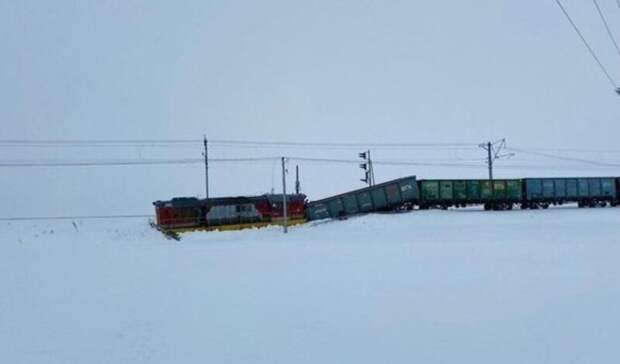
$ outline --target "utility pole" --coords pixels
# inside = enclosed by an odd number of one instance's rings
[[[489,172],[489,180],[493,180],[493,167],[492,148],[492,143],[490,142],[487,143],[488,161],[487,161]]]
[[[300,194],[301,190],[301,188],[299,178],[299,165],[296,165],[296,179],[295,188],[296,194]]]
[[[208,142],[205,134],[204,136],[203,142],[204,146],[204,152],[203,152],[205,167],[205,195],[208,200],[209,197],[209,175],[208,154]]]
[[[285,157],[281,157],[282,167],[282,182],[283,192],[282,196],[283,216],[283,232],[286,234],[288,231],[287,223],[288,217],[286,193],[286,174]]]
[[[490,142],[479,144],[479,147],[487,151],[487,160],[488,168],[489,180],[493,180],[493,165],[495,160],[506,157],[511,157],[515,155],[514,153],[500,154],[502,150],[506,147],[506,139],[504,138],[494,142]]]

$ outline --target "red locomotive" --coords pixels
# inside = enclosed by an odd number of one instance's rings
[[[157,201],[153,203],[155,207],[157,228],[165,232],[179,232],[197,230],[234,230],[252,227],[259,227],[274,224],[281,224],[283,220],[283,195],[266,194],[259,196],[229,197],[204,199],[192,198],[174,198],[169,201]],[[294,194],[286,196],[287,204],[287,216],[288,224],[295,224],[305,222],[305,214],[306,196],[302,194]]]

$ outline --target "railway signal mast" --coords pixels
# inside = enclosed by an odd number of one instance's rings
[[[370,154],[370,150],[368,150],[358,154],[359,158],[363,159],[364,163],[360,163],[359,167],[365,171],[365,177],[359,180],[365,183],[369,186],[373,186],[375,184],[374,171],[372,162]]]
[[[493,165],[495,160],[502,158],[509,158],[515,155],[515,153],[511,153],[501,154],[502,150],[506,148],[506,139],[504,138],[494,142],[480,143],[479,147],[487,151],[487,161],[489,173],[489,180],[493,180]]]

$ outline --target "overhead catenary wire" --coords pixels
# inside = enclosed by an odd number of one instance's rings
[[[152,214],[123,214],[119,215],[90,215],[62,216],[34,216],[26,217],[28,216],[10,217],[0,217],[0,221],[27,221],[50,220],[72,220],[107,219],[114,219],[137,218],[152,218],[155,216]]]
[[[238,150],[242,149],[249,150],[314,150],[325,150],[348,151],[366,148],[366,146],[359,146],[327,145],[322,146],[306,145],[254,145],[216,144],[211,148],[218,149],[233,149]],[[375,146],[371,148],[374,150],[430,150],[453,151],[462,151],[473,150],[474,146],[472,145],[468,147],[464,146],[449,146],[413,145],[392,144],[392,145]]]
[[[17,144],[13,143],[4,143],[0,142],[0,148],[22,148],[20,149],[37,148],[53,149],[64,148],[80,148],[84,149],[93,148],[171,148],[198,149],[203,145],[193,144],[142,144],[138,143],[134,144],[105,144],[101,143],[89,144],[81,143],[75,144],[63,143],[59,144],[37,143],[21,143]]]
[[[416,161],[405,161],[383,160],[373,160],[373,164],[379,165],[390,166],[423,166],[446,167],[466,167],[480,168],[483,164],[453,163],[430,162]],[[302,157],[293,156],[286,159],[307,162],[337,164],[359,164],[359,160],[349,159],[316,158]]]
[[[585,164],[600,166],[605,167],[620,167],[620,163],[615,163],[603,162],[585,159],[555,155],[555,154],[534,151],[511,147],[513,148],[506,148],[508,149],[520,153],[534,155],[552,159],[582,163]]]
[[[0,167],[90,167],[152,165],[176,165],[199,164],[205,163],[203,158],[184,158],[182,159],[169,159],[101,160],[20,160],[6,161],[0,160]],[[484,159],[477,158],[467,159],[456,158],[448,159],[426,159],[422,158],[414,160],[399,159],[395,160],[385,160],[377,159],[372,162],[378,165],[395,166],[419,166],[442,167],[470,167],[479,168],[484,165]],[[605,167],[620,167],[620,163],[612,162],[605,162],[557,155],[539,151],[543,149],[506,148],[515,152],[553,159]],[[351,159],[325,158],[297,156],[291,156],[286,159],[303,162],[329,164],[358,164],[359,160]],[[209,159],[210,163],[255,163],[264,161],[274,163],[282,157],[268,156],[266,157],[232,158],[217,158]]]
[[[271,142],[243,140],[217,140],[209,142],[210,148],[249,149],[273,149],[284,148],[293,149],[297,148],[302,149],[306,148],[311,149],[318,147],[323,149],[340,148],[345,149],[369,146],[376,148],[414,148],[440,150],[475,151],[479,145],[475,143],[378,143],[374,142],[364,143],[336,142],[325,143],[305,142]],[[43,140],[0,140],[0,147],[27,147],[31,146],[42,147],[113,147],[118,146],[139,147],[202,148],[204,140],[182,139],[158,140],[142,140],[134,139],[132,140],[59,140],[55,141]],[[586,153],[620,153],[620,149],[598,149],[576,148],[525,148],[529,150]],[[153,144],[143,144],[143,142],[157,142]]]
[[[295,149],[301,146],[312,148],[373,146],[377,148],[382,147],[426,148],[440,150],[444,148],[452,148],[461,150],[474,150],[476,145],[469,143],[433,143],[429,142],[417,143],[375,143],[329,142],[283,142],[248,140],[216,140],[212,142],[217,147],[246,148],[266,148],[279,147]],[[139,159],[69,160],[18,160],[14,161],[0,160],[0,167],[56,167],[103,166],[166,165],[199,164],[204,163],[204,158],[154,159]],[[145,142],[156,143],[150,145],[185,146],[200,141],[191,139],[118,139],[96,140],[0,140],[0,145],[49,145],[45,143],[59,143],[54,145],[82,146],[91,145],[112,145],[107,143],[135,143],[139,145]],[[620,163],[606,162],[578,158],[559,156],[544,152],[549,151],[556,152],[561,151],[603,153],[619,153],[620,150],[599,150],[570,148],[509,148],[515,151],[543,157],[599,166],[614,167],[620,166]],[[446,167],[471,167],[478,168],[479,164],[463,163],[481,161],[481,159],[466,159],[455,157],[456,158],[430,159],[418,158],[414,160],[375,160],[376,165],[400,165]],[[275,156],[240,158],[212,158],[208,161],[214,163],[250,163],[262,161],[274,161],[280,158]],[[288,158],[314,163],[341,163],[358,164],[358,160],[348,159],[318,158],[301,156]]]
[[[25,139],[7,139],[3,140],[0,140],[0,144],[10,144],[19,145],[36,144],[59,145],[97,144],[183,144],[202,143],[202,139],[31,139],[33,140]]]
[[[560,1],[561,0],[554,0],[559,7],[572,26],[575,31],[587,49],[590,54],[596,62],[601,70],[612,86],[616,89],[618,88],[616,83],[611,76],[592,48],[583,35]]]
[[[327,147],[332,146],[357,148],[364,147],[374,148],[387,147],[445,147],[468,146],[472,146],[476,143],[456,142],[420,142],[416,143],[412,142],[386,142],[382,143],[376,142],[316,142],[286,141],[261,141],[239,140],[213,140],[214,144],[246,145],[267,146],[293,146]]]
[[[614,36],[600,7],[597,0],[593,0],[593,2],[600,17],[603,23],[609,38],[613,44],[615,49],[619,56],[620,56],[620,48]]]
[[[81,161],[65,160],[16,160],[12,161],[0,160],[0,167],[58,167],[101,166],[150,165],[167,165],[200,164],[205,162],[202,158],[184,158],[182,159],[146,159],[124,160],[85,160]],[[376,164],[387,165],[452,166],[475,166],[476,164],[468,164],[463,162],[478,162],[482,159],[456,159],[430,160],[377,160]],[[208,161],[211,163],[236,163],[268,161],[272,163],[282,157],[272,156],[267,157],[241,158],[213,158]],[[322,163],[353,164],[358,164],[359,161],[352,159],[318,158],[310,157],[293,156],[286,159],[301,161]],[[456,162],[449,162],[453,160]]]
[[[533,147],[523,147],[520,149],[525,149],[531,151],[541,151],[546,152],[544,151],[557,152],[577,153],[600,154],[613,154],[620,153],[620,149],[598,149],[576,148],[555,148],[551,147],[547,148]]]
[[[387,142],[383,143],[373,142],[320,142],[286,141],[242,140],[216,140],[209,140],[209,145],[216,147],[227,147],[231,146],[243,148],[266,147],[280,148],[289,147],[351,148],[367,147],[372,148],[442,148],[446,147],[451,148],[458,147],[475,146],[475,143],[453,142],[434,143],[424,142],[415,143],[411,142]],[[89,140],[33,140],[18,139],[14,140],[0,140],[0,147],[185,147],[202,146],[203,140],[193,139],[175,139],[165,140],[143,139],[145,140],[135,139],[131,140],[127,139]]]
[[[68,167],[91,166],[119,166],[142,165],[171,165],[194,164],[200,164],[204,163],[204,159],[200,158],[187,158],[185,159],[159,159],[117,160],[103,160],[81,161],[28,161],[6,162],[0,161],[0,167]],[[257,158],[217,158],[208,160],[211,163],[237,163],[248,162],[271,161],[277,157],[261,157]]]

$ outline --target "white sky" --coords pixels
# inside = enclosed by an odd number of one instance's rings
[[[0,1],[0,139],[160,139],[199,138],[206,133],[210,139],[334,142],[478,142],[505,137],[513,147],[584,148],[618,150],[620,101],[556,5],[554,1],[299,1]],[[97,213],[150,213],[150,201],[181,195],[203,194],[203,171],[200,165],[164,166],[0,169],[0,198],[6,205],[0,216]],[[199,144],[194,148],[53,148],[37,149],[0,147],[0,160],[8,160],[201,157]],[[217,195],[261,193],[280,186],[279,166],[269,163],[212,166],[212,192]],[[620,83],[620,62],[591,1],[564,0],[564,4],[615,79]],[[302,164],[304,192],[315,198],[361,186],[357,166]],[[519,155],[504,164],[537,163],[540,168],[497,170],[498,177],[534,175],[597,174],[620,175],[619,170],[575,165],[572,170],[557,168],[561,162]],[[302,155],[354,159],[358,150],[266,149],[212,148],[212,157]],[[377,167],[377,180],[413,174],[423,177],[485,177],[484,164],[478,170],[440,167]],[[485,157],[482,150],[465,151],[445,150],[375,150],[377,159],[428,160],[459,160]],[[614,0],[599,0],[615,35],[620,39],[620,10]],[[620,154],[577,154],[569,156],[618,162]]]

